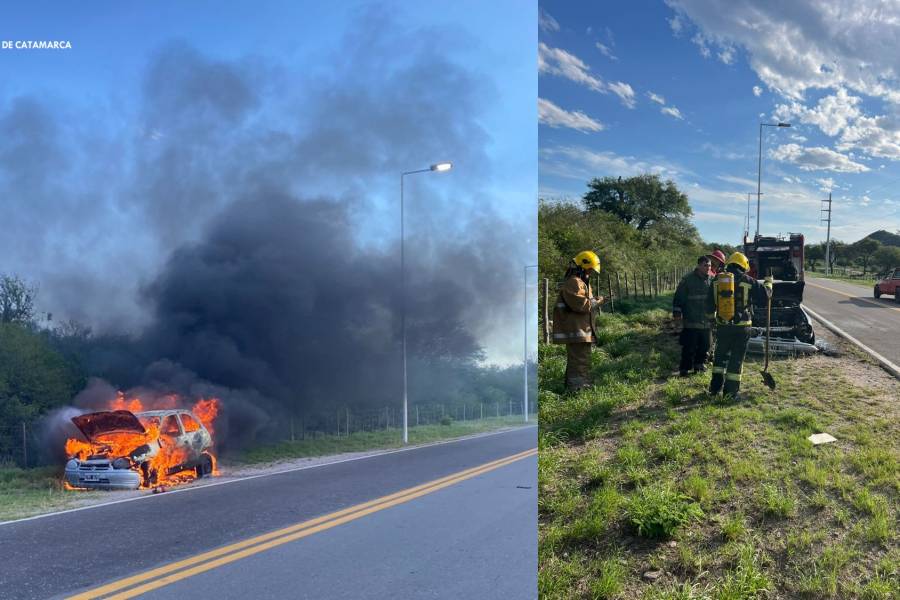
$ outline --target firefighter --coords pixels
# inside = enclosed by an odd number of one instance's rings
[[[717,249],[707,256],[710,258],[711,263],[710,276],[713,277],[722,271],[726,262],[726,258],[724,254],[721,250]]]
[[[707,314],[710,319],[715,319],[716,327],[716,344],[709,392],[714,395],[721,390],[724,395],[737,400],[739,396],[743,363],[752,329],[753,303],[765,304],[771,295],[772,285],[772,277],[766,277],[764,285],[748,275],[750,265],[745,255],[736,251],[728,259],[724,271],[716,276],[709,290],[707,298]]]
[[[590,369],[591,345],[595,340],[592,328],[592,310],[603,301],[602,296],[594,300],[589,283],[589,277],[592,272],[599,273],[599,258],[594,252],[586,250],[577,254],[573,259],[565,275],[565,280],[561,287],[553,313],[553,328],[552,339],[554,343],[566,344],[567,356],[565,383],[568,392],[591,386]]]
[[[673,319],[682,325],[679,340],[682,348],[678,374],[683,377],[688,376],[690,371],[704,372],[711,342],[711,336],[709,320],[706,316],[705,306],[710,286],[710,257],[703,256],[698,259],[696,268],[682,278],[676,290],[673,300]]]

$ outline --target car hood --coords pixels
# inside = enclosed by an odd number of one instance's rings
[[[112,433],[134,433],[145,434],[146,430],[135,415],[129,411],[123,410],[90,413],[71,418],[71,420],[82,433],[88,441],[92,441],[95,436]]]
[[[779,300],[791,302],[801,303],[803,298],[803,293],[805,285],[805,281],[775,281],[773,284],[773,300]]]

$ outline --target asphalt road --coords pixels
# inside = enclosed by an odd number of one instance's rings
[[[803,301],[805,305],[893,363],[900,364],[900,304],[896,303],[892,296],[883,296],[879,299],[875,299],[871,289],[839,281],[807,278]]]
[[[0,598],[61,598],[126,578],[134,580],[124,592],[161,580],[162,575],[146,577],[146,571],[160,567],[174,584],[154,590],[155,597],[181,597],[181,590],[190,590],[193,597],[321,597],[536,598],[537,496],[535,455],[489,466],[489,470],[475,468],[536,448],[536,428],[530,427],[487,436],[251,479],[204,487],[0,525]],[[216,559],[196,556],[207,552],[220,553]],[[438,487],[422,485],[447,477]],[[187,565],[200,573],[186,578]],[[267,535],[269,548],[255,545]],[[216,584],[216,593],[206,593],[206,586]],[[296,539],[279,537],[288,529]],[[175,561],[184,567],[165,569]],[[260,596],[263,586],[273,593]]]

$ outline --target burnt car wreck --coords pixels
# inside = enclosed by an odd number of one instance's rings
[[[819,350],[810,317],[802,306],[803,292],[805,285],[804,281],[774,281],[773,286],[771,316],[770,351],[775,354],[812,354]],[[748,349],[753,352],[765,353],[765,342],[768,307],[764,304],[755,304],[752,324],[754,333],[748,344]]]

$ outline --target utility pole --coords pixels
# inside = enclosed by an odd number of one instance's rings
[[[828,214],[820,219],[822,221],[827,223],[827,229],[825,253],[825,271],[826,275],[830,275],[830,235],[832,204],[832,195],[830,191],[827,201],[823,199],[823,202],[827,202],[827,208],[820,209],[822,213]]]

